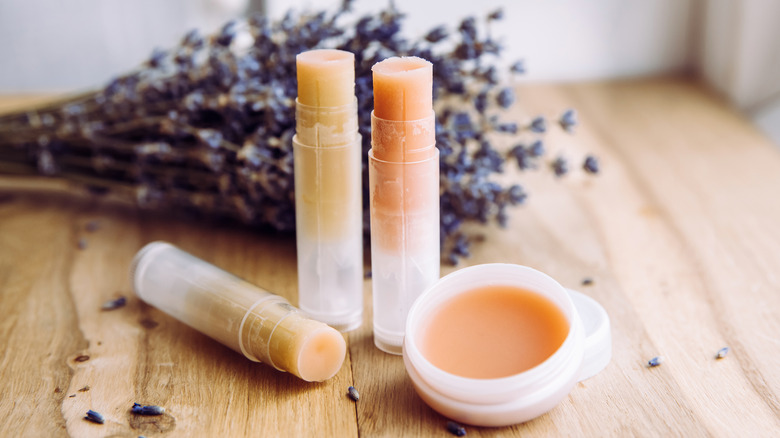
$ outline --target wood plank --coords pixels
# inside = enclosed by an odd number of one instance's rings
[[[527,204],[511,213],[510,228],[474,228],[486,236],[466,264],[505,262],[527,264],[550,274],[565,286],[578,288],[603,304],[612,318],[613,360],[604,372],[576,386],[568,398],[549,413],[530,422],[506,428],[468,428],[468,436],[774,436],[780,428],[780,281],[775,271],[780,262],[780,204],[773,198],[780,185],[780,152],[750,124],[719,99],[691,82],[675,78],[604,83],[521,86],[515,115],[525,121],[540,113],[553,120],[567,107],[577,107],[582,124],[572,136],[552,126],[545,140],[551,159],[559,154],[570,159],[572,172],[559,179],[544,169],[521,173],[509,169],[504,178],[523,184],[531,194]],[[132,297],[126,271],[134,252],[148,241],[163,239],[296,302],[297,292],[294,237],[262,234],[246,228],[176,218],[68,195],[65,185],[45,193],[25,189],[29,181],[0,176],[0,436],[211,436],[446,436],[445,419],[420,401],[406,376],[401,358],[374,349],[369,315],[360,329],[348,335],[348,361],[334,380],[311,385],[248,360]],[[166,416],[139,419],[128,413],[133,401],[166,406]],[[600,156],[601,175],[589,176],[578,167],[588,152]],[[100,304],[120,294],[130,297],[126,308],[101,312]],[[81,419],[90,407],[104,413],[108,422],[100,427]],[[357,387],[362,398],[356,405],[344,395],[349,384]],[[645,361],[659,354],[667,359],[661,367],[647,369]],[[729,356],[719,361],[713,357],[722,346],[732,347]],[[98,219],[101,228],[89,233],[84,225]],[[534,137],[526,132],[505,146]],[[370,314],[370,284],[363,284]],[[593,286],[580,286],[584,277],[594,278]],[[78,250],[78,239],[85,239],[86,249]]]

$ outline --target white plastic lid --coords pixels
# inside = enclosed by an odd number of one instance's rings
[[[603,307],[593,299],[580,292],[567,288],[584,328],[584,355],[579,377],[579,382],[594,376],[604,369],[611,360],[612,350],[610,323],[609,317]]]

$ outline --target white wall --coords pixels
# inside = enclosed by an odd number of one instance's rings
[[[774,0],[703,0],[699,40],[698,61],[699,71],[706,81],[711,84],[747,114],[764,131],[780,145],[780,26],[780,1]]]
[[[115,75],[131,69],[147,59],[155,47],[169,47],[177,43],[186,32],[195,27],[213,30],[229,19],[241,13],[246,4],[245,0],[0,0],[0,93],[61,91],[89,88],[106,83]]]
[[[519,58],[527,60],[529,80],[572,80],[606,78],[674,72],[687,68],[690,48],[689,39],[690,5],[693,0],[481,0],[443,0],[439,1],[395,0],[399,9],[408,13],[407,28],[410,35],[420,35],[435,25],[446,23],[456,25],[462,17],[472,14],[483,14],[505,4],[506,19],[491,30],[505,37],[507,62]],[[87,88],[106,83],[110,78],[143,62],[155,47],[171,47],[192,27],[212,30],[244,10],[248,0],[0,0],[0,92],[57,91]],[[290,6],[304,7],[307,0],[267,0],[267,8],[272,15],[281,16]],[[385,1],[357,0],[357,12],[376,11],[387,5]],[[308,1],[320,7],[334,7],[341,0]]]
[[[687,69],[690,65],[692,47],[691,42],[692,0],[464,0],[431,1],[419,0],[394,0],[398,9],[409,14],[405,23],[410,35],[418,37],[434,26],[447,23],[456,26],[462,18],[468,15],[482,15],[503,5],[506,18],[492,29],[498,35],[504,36],[506,62],[519,58],[525,58],[528,69],[527,79],[563,81],[610,78],[676,72]],[[291,6],[298,8],[339,4],[340,0],[315,1],[311,0],[268,0],[268,12],[273,16],[280,16]],[[356,12],[374,11],[386,4],[382,1],[358,1],[356,3]]]
[[[436,25],[446,23],[454,28],[463,16],[486,13],[504,5],[506,18],[490,29],[506,43],[505,62],[526,59],[529,81],[567,81],[665,74],[695,69],[780,142],[780,26],[780,0],[437,0],[394,0],[399,9],[407,13],[406,30],[409,36],[419,36]],[[191,27],[211,31],[230,19],[241,15],[248,5],[266,4],[267,11],[278,18],[290,7],[336,7],[340,0],[0,0],[0,93],[68,91],[95,87],[142,63],[155,47],[172,47]],[[388,4],[384,1],[356,0],[356,13],[375,12]]]

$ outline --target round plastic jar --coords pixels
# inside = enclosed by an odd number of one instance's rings
[[[406,369],[419,396],[431,407],[446,417],[468,424],[480,426],[503,426],[525,422],[549,411],[568,395],[576,383],[596,374],[607,365],[611,357],[611,339],[608,316],[599,304],[583,294],[566,289],[546,274],[525,266],[506,264],[486,264],[465,268],[445,276],[427,290],[415,301],[408,316],[403,347],[403,356]],[[543,295],[558,307],[568,320],[569,330],[565,340],[555,352],[541,363],[525,371],[506,377],[487,379],[461,377],[434,366],[424,355],[419,346],[424,325],[444,304],[459,294],[488,286],[514,286]]]

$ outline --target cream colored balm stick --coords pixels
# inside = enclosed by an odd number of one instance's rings
[[[307,381],[322,381],[333,377],[340,369],[345,358],[346,344],[343,337],[339,332],[325,324],[307,317],[282,297],[263,290],[166,242],[153,242],[141,249],[133,260],[130,272],[131,282],[138,297],[142,300],[242,354],[251,360],[265,363],[283,371],[289,372]]]
[[[406,317],[415,299],[427,288],[438,281],[440,270],[439,217],[439,154],[435,144],[435,123],[432,102],[432,64],[424,59],[413,57],[393,57],[373,65],[374,109],[372,116],[372,148],[369,152],[369,175],[373,300],[373,328],[375,346],[388,353],[401,354]]]
[[[361,137],[358,132],[357,101],[354,92],[354,54],[338,50],[313,50],[298,54],[297,60],[298,97],[296,101],[296,134],[293,140],[296,207],[296,233],[300,308],[312,317],[343,331],[355,329],[362,324],[363,298],[362,193],[361,174]]]

